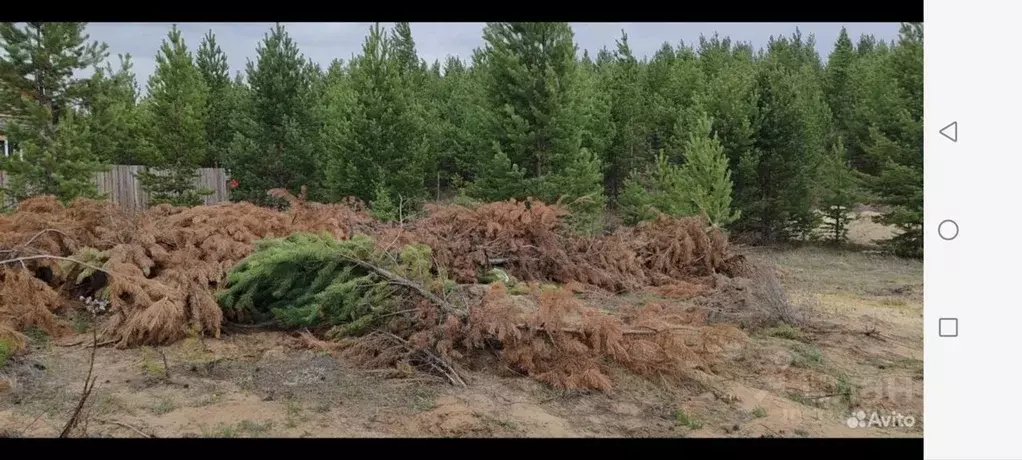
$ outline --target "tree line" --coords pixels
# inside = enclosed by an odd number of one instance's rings
[[[853,205],[865,203],[881,206],[880,221],[901,230],[887,245],[900,255],[922,257],[922,24],[906,23],[891,43],[865,34],[855,41],[843,30],[826,61],[819,56],[813,37],[796,33],[774,37],[761,49],[714,34],[693,44],[665,44],[650,58],[636,58],[623,31],[614,48],[580,53],[568,23],[488,23],[483,30],[484,45],[465,61],[456,57],[430,63],[419,58],[409,23],[370,27],[360,53],[349,60],[335,59],[325,68],[305,57],[281,24],[270,29],[243,70],[232,78],[226,56],[211,30],[193,52],[174,25],[156,55],[156,67],[142,93],[129,55],[118,55],[118,66],[109,64],[107,45],[90,40],[84,23],[0,23],[0,112],[18,121],[5,129],[19,151],[0,165],[13,178],[5,192],[19,198],[46,193],[66,200],[96,194],[91,175],[113,163],[147,166],[138,178],[156,202],[193,206],[207,192],[191,186],[199,167],[225,167],[234,181],[232,199],[279,206],[265,191],[273,188],[306,189],[310,200],[339,201],[351,195],[369,203],[375,214],[389,219],[441,197],[484,200],[533,197],[566,205],[571,211],[571,224],[580,232],[600,232],[609,214],[632,224],[658,215],[704,215],[711,223],[767,243],[804,238],[823,223],[828,239],[844,240]],[[96,68],[92,77],[76,78],[73,71]]]

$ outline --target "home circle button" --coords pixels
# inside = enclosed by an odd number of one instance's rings
[[[944,220],[939,224],[938,229],[938,233],[941,238],[949,241],[954,239],[958,236],[959,230],[958,224],[952,220]]]

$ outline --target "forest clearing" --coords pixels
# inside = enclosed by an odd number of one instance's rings
[[[291,203],[284,213],[241,202],[181,209],[163,205],[130,217],[106,202],[78,200],[65,207],[50,196],[25,200],[12,215],[0,216],[0,313],[0,335],[8,353],[0,370],[0,431],[8,436],[225,437],[527,436],[532,437],[861,437],[922,436],[922,262],[848,250],[819,247],[741,248],[699,219],[666,217],[596,236],[576,236],[565,230],[563,210],[537,201],[431,205],[420,215],[401,223],[377,221],[355,203],[324,205],[275,191]],[[846,422],[853,409],[914,416],[912,427],[850,428]],[[849,228],[849,237],[862,246],[891,235],[865,212]]]
[[[491,22],[463,33],[480,35],[473,52],[419,53],[410,23],[372,24],[350,54],[339,44],[314,60],[298,47],[314,25],[270,25],[256,46],[230,47],[246,64],[229,66],[227,43],[241,36],[237,25],[106,25],[2,22],[0,37],[0,135],[4,136],[0,193],[0,435],[15,437],[332,437],[413,436],[922,437],[923,24],[892,24],[884,37],[833,27],[833,46],[797,29],[746,43],[718,33],[690,37],[679,24],[658,48],[637,46],[652,39],[646,28],[634,50],[623,24],[618,38],[582,48],[570,22]],[[154,67],[136,74],[130,52],[89,36],[105,27],[124,36],[148,27],[169,28],[158,47],[144,48]],[[414,25],[426,45],[441,43],[436,34],[459,25]],[[858,426],[876,415],[899,426]],[[139,206],[117,207],[118,192]]]

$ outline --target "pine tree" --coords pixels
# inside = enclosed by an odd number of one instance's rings
[[[754,122],[755,135],[753,149],[740,160],[739,169],[742,175],[751,179],[740,196],[742,215],[741,229],[754,232],[767,241],[780,241],[800,236],[813,229],[813,219],[811,186],[815,178],[815,168],[820,146],[811,138],[807,113],[800,102],[799,91],[800,76],[784,68],[781,62],[764,62],[758,77],[758,113]]]
[[[156,67],[148,82],[149,98],[149,142],[152,146],[152,156],[147,162],[149,168],[138,174],[139,183],[150,195],[149,204],[169,203],[176,206],[193,206],[201,204],[203,195],[211,194],[210,190],[200,190],[196,188],[197,170],[208,152],[205,138],[207,90],[200,71],[195,65],[178,28],[174,25],[163,42],[160,51],[155,57]]]
[[[564,169],[548,176],[545,186],[553,189],[547,196],[557,196],[559,201],[566,204],[571,211],[568,221],[569,226],[577,233],[586,234],[598,234],[602,229],[602,214],[606,203],[603,187],[602,163],[598,156],[583,147],[573,162]]]
[[[714,36],[710,39],[701,38],[699,50],[700,64],[708,81],[713,81],[697,97],[697,103],[712,119],[712,130],[719,139],[728,159],[734,185],[733,193],[737,205],[741,206],[743,196],[748,196],[747,202],[754,201],[756,177],[755,170],[742,170],[742,158],[753,159],[753,143],[756,132],[753,124],[758,112],[756,68],[751,49],[747,44],[734,44],[729,40]]]
[[[850,121],[850,111],[854,104],[851,91],[851,76],[850,71],[855,59],[855,50],[846,30],[843,26],[840,34],[829,57],[825,73],[825,83],[824,87],[828,104],[835,119],[836,130],[834,135],[846,138]],[[853,152],[852,157],[859,156]]]
[[[867,155],[882,167],[880,172],[867,181],[868,186],[880,199],[880,204],[892,207],[891,211],[879,217],[878,221],[886,225],[893,225],[899,229],[899,234],[884,244],[897,255],[921,258],[923,254],[923,96],[922,91],[923,69],[923,26],[918,23],[902,24],[900,37],[890,62],[897,85],[894,99],[899,101],[896,122],[888,127],[889,134],[885,134],[875,124],[871,129],[871,141],[867,147]]]
[[[346,128],[340,151],[332,153],[333,158],[329,169],[330,181],[336,188],[334,195],[350,194],[365,200],[370,198],[380,184],[393,196],[411,203],[422,197],[424,190],[424,163],[427,156],[427,132],[410,87],[402,77],[400,63],[393,55],[393,43],[378,24],[372,27],[363,47],[363,53],[351,62],[350,77],[355,102],[346,109]]]
[[[610,108],[611,123],[615,128],[613,132],[614,137],[611,146],[605,150],[604,161],[606,170],[605,181],[608,194],[613,201],[618,198],[623,183],[628,173],[644,164],[649,156],[647,145],[647,129],[644,122],[645,101],[643,100],[641,65],[633,55],[626,34],[622,30],[622,36],[617,42],[617,48],[613,55],[610,88],[613,103]]]
[[[485,114],[482,102],[482,88],[479,82],[479,71],[465,67],[464,63],[456,57],[449,57],[444,66],[443,75],[438,84],[435,103],[439,106],[439,112],[435,119],[436,131],[436,140],[430,145],[435,145],[438,155],[437,161],[440,169],[442,184],[457,187],[460,182],[473,179],[475,170],[482,161],[491,159],[481,153],[490,151],[490,145],[486,140],[484,133]]]
[[[402,105],[407,122],[414,125],[413,132],[406,133],[413,139],[417,138],[418,146],[413,152],[409,152],[416,164],[415,170],[422,175],[423,185],[430,184],[437,186],[437,179],[439,155],[434,149],[438,142],[437,136],[440,128],[437,124],[425,122],[436,120],[439,116],[440,107],[430,96],[431,91],[435,91],[437,85],[425,61],[420,60],[409,22],[397,22],[392,30],[389,44],[392,49],[389,55],[397,69],[398,79],[395,85],[403,100]],[[422,193],[404,189],[403,194],[406,198],[418,197]],[[439,62],[435,70],[439,73]]]
[[[488,104],[494,116],[490,123],[490,138],[497,141],[512,163],[520,165],[531,178],[541,178],[550,172],[571,163],[579,150],[580,131],[570,98],[576,63],[572,31],[567,23],[490,23],[484,28],[485,84]]]
[[[528,193],[525,181],[526,172],[508,158],[496,144],[493,148],[496,152],[491,158],[484,162],[482,167],[478,172],[478,177],[469,188],[469,195],[489,201],[498,201],[512,198],[519,199],[526,198]]]
[[[206,133],[207,153],[202,162],[203,167],[218,167],[223,163],[222,158],[228,150],[234,135],[229,123],[233,110],[229,94],[231,82],[227,57],[217,43],[213,31],[209,30],[203,39],[195,57],[195,63],[201,73],[208,91],[206,107]]]
[[[634,170],[624,182],[621,200],[621,214],[626,224],[632,225],[644,220],[652,219],[661,213],[672,216],[689,216],[697,213],[694,203],[686,193],[685,175],[681,167],[671,162],[662,151],[655,158],[655,162],[647,167],[644,171]]]
[[[733,185],[726,155],[720,142],[712,130],[712,120],[702,113],[692,124],[693,128],[684,148],[686,161],[681,170],[684,193],[693,206],[706,216],[712,225],[721,227],[729,225],[740,217],[740,212],[732,210],[732,191]]]
[[[90,40],[85,31],[86,23],[48,23],[30,22],[22,27],[10,22],[0,23],[0,100],[0,112],[13,117],[5,128],[9,141],[19,145],[18,153],[0,161],[0,169],[11,175],[11,183],[4,192],[18,200],[39,194],[52,194],[65,201],[81,196],[96,196],[98,192],[93,180],[95,174],[106,169],[91,148],[87,124],[77,118],[73,107],[87,105],[96,90],[90,78],[76,78],[73,72],[95,67],[106,58],[106,46]]]
[[[132,70],[133,64],[131,55],[118,55],[120,66],[116,71],[108,61],[106,67],[97,69],[91,82],[94,86],[95,91],[91,101],[87,104],[88,122],[90,129],[92,150],[102,159],[109,164],[140,165],[149,154],[149,148],[145,135],[144,115],[139,105],[139,90],[135,75]]]
[[[257,48],[257,60],[246,63],[247,87],[240,109],[235,111],[236,125],[239,131],[234,137],[225,163],[240,186],[231,192],[233,197],[258,203],[282,205],[280,201],[267,196],[267,190],[281,188],[297,193],[302,185],[315,185],[321,182],[317,160],[319,135],[316,130],[312,69],[283,25],[277,24],[265,37]]]
[[[838,138],[833,147],[824,158],[821,167],[820,179],[818,186],[819,205],[826,217],[823,224],[827,239],[835,243],[841,243],[847,240],[848,227],[854,216],[852,209],[858,203],[861,196],[859,192],[860,182],[858,177],[848,163],[848,155],[844,148],[842,139]]]
[[[586,105],[578,89],[582,81],[571,27],[565,23],[489,23],[484,29],[485,47],[479,58],[485,73],[484,85],[492,117],[487,120],[492,139],[496,140],[499,152],[505,153],[511,165],[519,165],[527,174],[526,190],[529,194],[547,201],[555,201],[571,196],[581,190],[592,190],[593,183],[588,175],[574,178],[565,176],[565,171],[571,168],[587,169],[591,163],[590,155],[583,150]],[[592,212],[591,208],[577,206],[571,209],[577,217]],[[494,173],[495,162],[489,162],[480,173]]]

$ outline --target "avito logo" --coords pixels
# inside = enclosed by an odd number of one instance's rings
[[[915,423],[914,417],[894,412],[893,414],[883,415],[874,410],[870,415],[861,409],[851,415],[846,421],[849,428],[890,427],[912,427]]]

